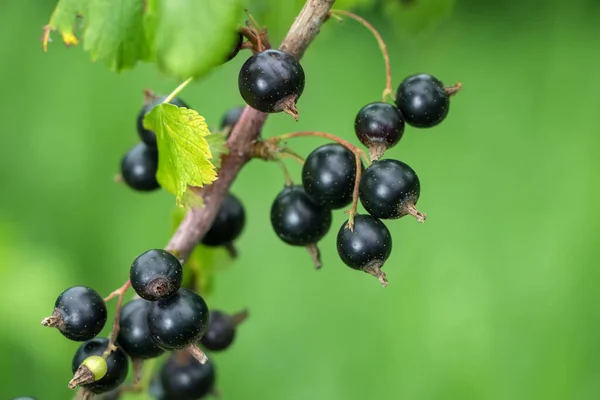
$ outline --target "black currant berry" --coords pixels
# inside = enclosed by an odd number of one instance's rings
[[[302,179],[304,190],[312,202],[319,206],[334,209],[339,209],[347,206],[352,202],[352,198],[356,175],[356,159],[354,154],[345,147],[336,143],[321,146],[314,150],[307,158],[302,170]]]
[[[386,150],[396,145],[402,137],[405,127],[404,119],[401,113],[394,105],[383,102],[376,102],[365,105],[359,112],[356,117],[354,126],[356,134],[360,141],[369,148],[372,160],[376,160],[380,158]]]
[[[392,247],[392,238],[390,233],[386,226],[380,220],[369,215],[356,215],[354,219],[354,226],[352,231],[346,226],[347,222],[343,224],[338,233],[337,240],[337,248],[339,256],[346,265],[354,269],[363,271],[377,277],[384,287],[388,284],[385,274],[381,269],[383,265],[391,253]]]
[[[221,351],[227,349],[233,342],[235,338],[237,325],[238,325],[247,318],[247,311],[244,311],[234,315],[227,314],[221,311],[216,310],[210,312],[209,326],[200,343],[207,349],[213,351]]]
[[[417,74],[406,78],[399,86],[396,93],[396,101],[397,105],[408,124],[415,127],[424,128],[432,127],[443,121],[448,114],[450,105],[449,96],[446,92],[444,86],[441,81],[430,75],[426,74]]]
[[[296,107],[296,102],[303,92],[305,81],[305,76],[302,66],[292,55],[279,50],[270,49],[254,55],[245,62],[239,73],[238,84],[241,95],[248,105],[260,111],[267,113],[275,113],[283,111],[298,119],[298,113]]]
[[[163,102],[166,98],[166,96],[158,96],[146,104],[142,107],[138,114],[137,121],[137,128],[138,134],[141,139],[145,144],[151,148],[157,148],[156,135],[154,131],[149,130],[144,127],[143,122],[145,115],[155,106]],[[172,99],[169,103],[178,107],[190,108],[183,100],[177,98]]]
[[[157,357],[165,351],[159,347],[152,341],[150,332],[147,322],[147,311],[150,304],[148,301],[141,299],[134,299],[125,305],[122,309],[120,315],[120,330],[118,335],[117,342],[126,353],[133,359],[147,359]]]
[[[211,392],[214,386],[216,377],[214,365],[209,361],[204,364],[199,363],[195,358],[185,353],[175,353],[164,363],[160,372],[160,378],[165,399],[190,400],[194,400],[202,398]]]
[[[116,388],[125,380],[128,372],[128,361],[125,353],[119,346],[117,349],[112,351],[106,359],[106,374],[100,379],[91,383],[83,384],[83,387],[92,392],[98,394],[107,392]],[[74,356],[72,362],[72,372],[77,375],[80,372],[79,368],[84,361],[92,356],[97,356],[101,357],[107,348],[110,340],[103,338],[95,338],[84,343],[79,347]],[[86,376],[82,374],[82,379]]]
[[[76,341],[85,341],[94,338],[103,328],[107,319],[107,310],[103,298],[94,290],[85,286],[75,286],[66,290],[59,295],[55,303],[55,307],[52,316],[42,319],[42,326],[55,327],[67,338]]]
[[[227,111],[223,116],[220,123],[220,130],[228,129],[230,133],[239,120],[243,112],[245,107],[236,107]]]
[[[412,215],[420,222],[424,222],[426,215],[418,211],[415,206],[419,198],[420,192],[420,182],[414,170],[409,166],[401,161],[390,159],[385,159],[373,163],[362,175],[359,188],[360,192],[360,199],[363,206],[368,213],[378,218],[387,219],[395,219],[407,215]]]
[[[208,246],[223,246],[231,244],[243,231],[245,223],[245,211],[243,205],[236,196],[229,194],[224,200],[211,227],[202,240],[202,243]]]
[[[209,318],[209,311],[204,299],[191,290],[181,288],[173,296],[159,300],[150,304],[147,313],[147,323],[151,333],[151,337],[154,342],[162,348],[166,350],[174,350],[183,348],[199,340],[204,334],[208,326]]]
[[[322,239],[329,230],[331,226],[332,218],[332,214],[330,209],[318,206],[312,202],[306,193],[303,186],[295,186],[285,187],[277,196],[272,205],[271,212],[271,219],[272,225],[277,235],[285,242],[291,245],[304,246],[315,243]]]
[[[145,252],[136,258],[133,263],[130,270],[130,279],[132,287],[141,298],[152,301],[171,296],[180,288],[183,274],[181,263],[173,254],[161,249],[154,249]]]
[[[226,59],[226,62],[231,60],[236,57],[240,50],[241,50],[244,39],[244,37],[239,31],[237,34],[236,40],[231,51],[228,55]]]
[[[121,164],[121,175],[125,183],[131,188],[137,191],[152,191],[158,189],[160,186],[156,178],[158,166],[158,152],[154,149],[150,148],[143,143],[139,143],[129,150],[122,159]]]

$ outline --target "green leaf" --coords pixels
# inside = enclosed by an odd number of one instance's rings
[[[77,15],[83,15],[86,9],[86,0],[59,0],[55,9],[52,14],[49,22],[45,29],[45,33],[43,37],[43,45],[44,51],[47,51],[47,46],[49,39],[50,32],[58,30],[66,46],[77,45],[79,42],[74,31],[77,20]]]
[[[138,60],[151,60],[153,56],[150,50],[152,46],[147,43],[144,27],[144,1],[136,0],[93,0],[89,2],[86,17],[87,22],[83,39],[85,51],[89,51],[92,60],[104,60],[112,70],[119,70],[134,67]]]
[[[221,156],[228,154],[229,150],[227,146],[227,141],[226,137],[224,133],[212,133],[206,137],[211,152],[213,157],[211,160],[216,169],[219,169],[221,165]]]
[[[194,110],[163,103],[154,107],[144,118],[144,126],[156,133],[159,156],[159,162],[157,174],[157,180],[165,190],[174,195],[179,206],[192,206],[191,202],[200,199],[194,195],[194,189],[211,183],[217,178],[215,167],[211,161],[212,155],[206,138],[210,133],[205,119]]]
[[[159,1],[158,6],[159,15],[156,36],[157,61],[159,68],[168,73],[182,79],[201,76],[212,68],[223,63],[233,46],[237,36],[236,29],[242,13],[242,8],[240,0],[178,0],[174,1]]]
[[[383,7],[383,13],[388,20],[392,23],[392,25],[404,33],[413,34],[421,33],[436,26],[450,14],[454,5],[454,0],[415,0],[409,1],[385,0]]]

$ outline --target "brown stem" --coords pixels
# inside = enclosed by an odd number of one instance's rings
[[[375,37],[378,43],[384,59],[386,71],[386,86],[383,93],[382,101],[386,101],[387,96],[393,97],[392,77],[391,72],[391,67],[387,47],[381,36],[375,28],[367,21],[361,17],[351,12],[344,10],[332,10],[331,12],[333,15],[338,14],[344,15],[357,21],[370,30]]]
[[[192,209],[186,215],[168,244],[166,249],[176,251],[180,258],[187,259],[196,245],[211,226],[222,203],[240,170],[251,159],[252,145],[258,138],[267,117],[265,113],[246,107],[239,120],[233,129],[228,139],[227,144],[230,150],[228,155],[223,158],[218,180],[202,191],[205,207]],[[294,22],[280,48],[298,59],[303,55],[310,43],[317,35],[335,0],[308,0]]]
[[[186,348],[189,352],[189,354],[202,364],[204,364],[208,361],[208,357],[206,355],[197,345],[193,344]]]
[[[276,143],[281,141],[297,137],[310,137],[312,136],[325,138],[336,142],[347,148],[349,150],[354,154],[356,162],[356,170],[355,183],[353,193],[353,199],[351,208],[345,212],[350,216],[346,227],[353,231],[354,217],[357,211],[359,196],[359,188],[362,172],[362,167],[361,156],[366,157],[366,153],[361,149],[347,141],[339,137],[329,133],[316,131],[301,131],[286,134],[270,138],[267,140]]]
[[[303,166],[305,162],[305,159],[290,149],[286,147],[279,152],[279,156],[282,158],[289,158],[295,160],[299,165]]]
[[[248,309],[244,309],[244,310],[230,316],[230,319],[234,326],[238,326],[239,325],[247,319],[249,315],[249,313]]]
[[[317,270],[321,269],[322,265],[320,254],[320,251],[316,243],[311,243],[306,246],[307,251],[310,255],[316,270]]]
[[[238,257],[238,252],[237,248],[233,242],[229,242],[231,243],[227,243],[224,247],[230,257],[230,258],[234,259]]]
[[[445,93],[449,96],[453,96],[457,94],[458,92],[462,90],[462,84],[461,82],[457,82],[457,83],[451,86],[447,87],[444,88]]]
[[[286,186],[290,187],[294,185],[294,183],[290,173],[285,164],[280,160],[276,160],[276,161],[280,166],[282,170],[284,176],[285,182],[285,186]]]
[[[112,329],[109,340],[109,343],[106,350],[104,352],[102,357],[106,359],[115,348],[114,344],[118,335],[120,327],[120,316],[124,295],[131,285],[130,280],[127,280],[123,286],[116,291],[118,297],[117,306],[116,310]],[[112,298],[114,292],[106,298]]]

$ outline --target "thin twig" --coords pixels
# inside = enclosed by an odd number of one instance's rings
[[[114,319],[112,330],[109,339],[109,343],[106,350],[103,354],[103,358],[107,358],[114,349],[114,345],[118,335],[120,327],[120,314],[121,312],[123,299],[126,292],[132,284],[129,279],[121,288],[116,291],[118,296],[117,306]],[[115,292],[108,296],[109,299]]]

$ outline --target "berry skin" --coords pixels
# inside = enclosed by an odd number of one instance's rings
[[[221,311],[215,310],[210,312],[209,326],[205,334],[201,340],[201,344],[207,349],[213,351],[221,351],[227,349],[233,342],[235,338],[237,325],[247,318],[247,310],[234,315],[230,315]]]
[[[82,386],[88,390],[97,394],[104,393],[114,389],[120,385],[126,378],[128,371],[128,362],[126,354],[121,348],[117,347],[117,350],[112,351],[106,359],[107,369],[106,374],[99,380]],[[105,338],[95,338],[84,343],[79,347],[74,356],[72,362],[72,372],[75,374],[81,364],[90,356],[102,356],[109,344],[109,340]]]
[[[151,333],[151,338],[157,345],[166,350],[174,350],[181,349],[199,340],[204,334],[207,329],[209,320],[209,311],[204,299],[191,290],[181,288],[173,296],[151,303],[147,312],[147,323]]]
[[[381,269],[383,265],[391,253],[392,247],[392,238],[390,233],[385,224],[378,219],[368,215],[356,215],[354,219],[354,226],[353,231],[346,227],[347,222],[343,224],[338,233],[337,240],[337,247],[338,253],[343,262],[351,268],[363,271],[377,277],[384,287],[388,284],[385,274]]]
[[[156,140],[156,135],[153,131],[149,130],[144,127],[143,122],[145,115],[155,106],[163,102],[166,98],[166,96],[159,96],[147,104],[142,107],[138,114],[137,121],[137,131],[140,138],[148,147],[156,149],[157,145]],[[172,99],[169,103],[178,107],[190,108],[183,100],[177,98]]]
[[[221,205],[217,215],[211,227],[202,240],[202,243],[208,246],[222,246],[230,244],[240,236],[244,228],[245,222],[245,211],[241,202],[236,196],[229,194],[225,199]]]
[[[193,400],[202,398],[211,392],[213,389],[216,377],[214,365],[209,361],[204,364],[199,363],[196,359],[187,354],[175,353],[164,363],[160,372],[160,379],[164,393],[164,399]]]
[[[242,114],[245,107],[236,107],[227,111],[223,116],[220,123],[220,129],[222,130],[227,129],[231,132],[239,120]]]
[[[94,338],[103,328],[107,319],[107,310],[103,298],[94,290],[85,286],[75,286],[66,290],[59,295],[55,303],[55,307],[52,316],[46,318],[42,321],[42,325],[52,327],[56,327],[66,338],[76,341],[85,341]]]
[[[120,316],[120,330],[118,335],[117,342],[122,349],[133,359],[145,359],[154,358],[160,356],[164,351],[153,342],[150,336],[150,332],[147,322],[147,310],[150,304],[148,301],[141,299],[134,299],[128,303],[122,308]]]
[[[160,186],[156,178],[158,166],[158,152],[154,149],[150,148],[143,143],[139,143],[129,150],[122,159],[121,164],[121,175],[125,183],[131,188],[137,191],[147,192],[157,190]]]
[[[133,263],[130,270],[130,277],[131,285],[139,296],[146,300],[152,301],[171,296],[180,288],[183,274],[181,263],[173,254],[161,249],[154,249],[145,252],[136,258]]]
[[[383,155],[384,151],[396,145],[402,137],[405,127],[404,119],[401,113],[394,105],[383,102],[375,102],[366,105],[359,111],[356,117],[354,126],[356,135],[363,145],[367,146],[370,150],[372,160],[378,159]]]
[[[356,162],[355,155],[345,147],[336,143],[334,144],[327,144],[319,147],[309,154],[302,169],[302,179],[304,190],[312,202],[319,206],[334,209],[339,209],[347,206],[352,202],[352,198],[356,174]]]
[[[241,96],[249,106],[266,113],[275,113],[283,111],[290,114],[297,119],[298,114],[295,104],[303,91],[305,82],[305,76],[302,66],[293,56],[280,50],[270,49],[254,55],[245,62],[239,73],[238,84]]]
[[[332,218],[332,214],[330,209],[318,206],[311,201],[302,186],[293,186],[289,187],[285,187],[277,196],[272,205],[271,212],[271,220],[273,228],[281,240],[291,245],[300,246],[304,246],[316,243],[325,236],[331,226]]]
[[[425,221],[426,215],[418,211],[415,206],[420,194],[420,182],[414,170],[406,164],[397,160],[387,159],[375,162],[365,171],[361,178],[359,189],[361,202],[366,211],[377,218],[386,219],[396,219],[409,214],[414,216],[420,222]]]
[[[430,75],[426,74],[418,74],[407,77],[399,86],[396,93],[396,103],[407,123],[412,126],[420,128],[428,128],[439,124],[445,119],[449,111],[450,104],[449,97],[441,81]]]

